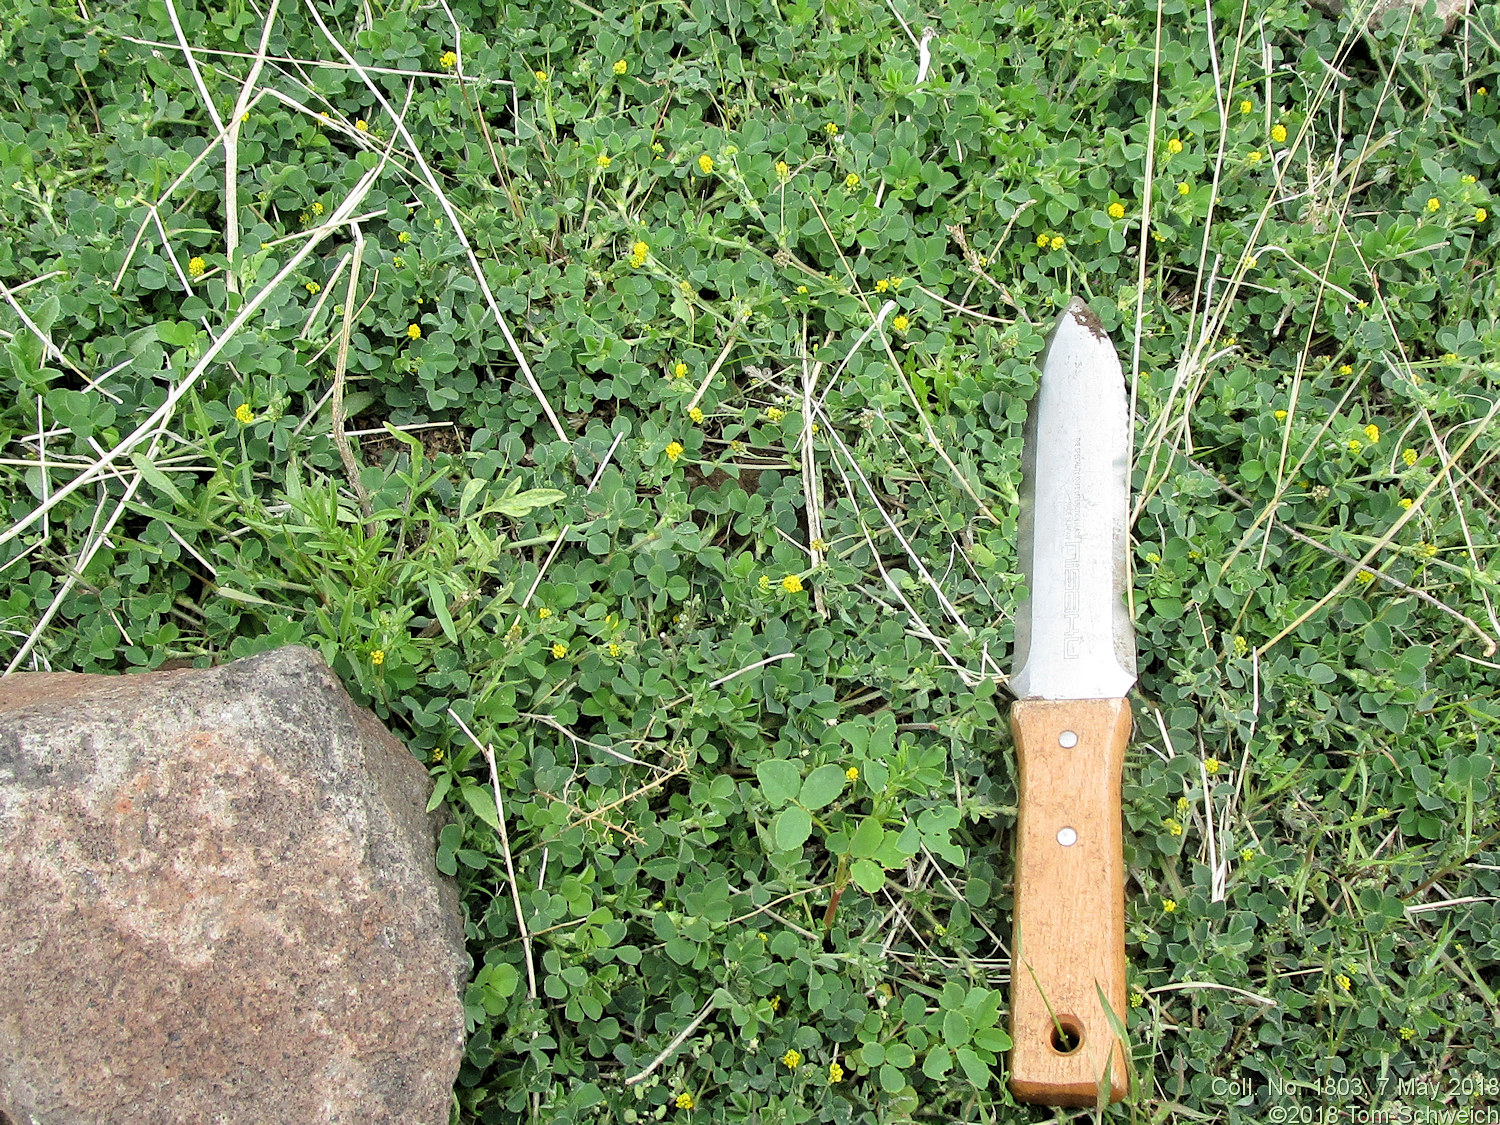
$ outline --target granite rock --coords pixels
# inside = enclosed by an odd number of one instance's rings
[[[426,813],[427,772],[370,712],[356,706],[318,654],[291,646],[211,668],[125,675],[19,674],[0,680],[0,1120],[17,1125],[251,1125],[400,1122],[404,1125],[445,1125],[465,1040],[461,994],[468,965],[457,889],[433,867],[438,818]]]

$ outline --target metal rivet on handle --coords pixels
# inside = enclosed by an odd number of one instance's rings
[[[1078,737],[1076,733],[1070,730],[1064,730],[1059,737],[1059,745],[1065,748],[1072,748],[1076,746],[1078,742]]]
[[[1058,832],[1057,837],[1059,844],[1065,847],[1071,847],[1077,842],[1078,836],[1076,831],[1070,827],[1064,827]]]

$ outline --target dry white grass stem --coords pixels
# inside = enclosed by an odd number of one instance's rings
[[[488,744],[478,739],[463,720],[449,707],[446,712],[476,747],[480,749],[488,764],[496,805],[503,855],[517,922],[522,937],[528,980],[528,996],[534,1002],[537,998],[537,986],[531,937],[526,922],[513,865],[507,830],[502,788],[499,780],[496,762],[492,751]]]

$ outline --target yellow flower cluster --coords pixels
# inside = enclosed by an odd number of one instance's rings
[[[553,657],[557,659],[561,659],[567,655],[567,644],[560,642],[552,644],[550,651]]]
[[[618,659],[623,654],[623,648],[617,643],[611,642],[607,647],[607,653],[612,658]]]
[[[910,325],[909,319],[904,315],[898,315],[892,320],[893,328],[899,333],[905,333],[908,329]]]
[[[777,407],[771,406],[766,408],[766,417],[773,422],[779,422],[784,416],[785,412]]]
[[[682,444],[674,440],[665,447],[665,452],[670,461],[675,463],[680,457],[685,450]]]
[[[422,335],[422,331],[419,325],[413,323],[408,326],[406,333],[408,338],[414,341],[420,339]]]
[[[236,420],[244,425],[250,425],[254,420],[254,414],[249,404],[243,403],[236,408],[235,415]]]
[[[1364,432],[1370,442],[1374,443],[1379,441],[1381,434],[1378,425],[1372,423],[1364,427]]]
[[[803,1056],[796,1049],[789,1049],[782,1057],[781,1061],[790,1069],[794,1070],[801,1065]]]
[[[688,371],[688,365],[684,362],[679,361],[675,365],[672,372],[673,378],[680,378],[685,376]]]
[[[649,245],[643,241],[637,240],[632,247],[629,262],[632,267],[638,268],[644,265],[645,261],[650,250]]]
[[[613,64],[613,72],[617,75],[624,75],[628,69],[628,64],[626,60],[620,59]]]
[[[1211,776],[1217,775],[1221,767],[1220,761],[1217,758],[1211,757],[1204,760],[1204,764],[1205,772]]]
[[[206,269],[206,265],[205,261],[202,257],[194,256],[188,261],[188,273],[190,278],[198,278],[202,276]]]
[[[607,154],[600,154],[596,159],[597,166],[601,169],[606,170],[611,166],[612,160]]]
[[[847,190],[852,190],[858,187],[860,183],[860,178],[857,174],[851,173],[845,177],[845,186]]]
[[[1174,913],[1177,908],[1177,904],[1174,900],[1167,898],[1169,899],[1163,899],[1162,907],[1165,913]]]
[[[379,666],[383,664],[385,659],[385,655],[382,649],[373,649],[369,657],[372,665]]]
[[[689,410],[689,416],[692,422],[696,424],[701,424],[704,419],[704,414],[701,408],[694,407]]]
[[[832,137],[836,136],[839,132],[839,127],[835,124],[829,121],[823,128],[823,130],[827,136]]]
[[[851,766],[845,772],[846,779],[852,782],[858,780],[859,775],[859,771],[857,767]]]
[[[789,180],[791,174],[789,164],[784,161],[778,161],[775,165],[775,170],[778,177],[782,182]]]
[[[677,1108],[685,1110],[690,1110],[694,1108],[695,1103],[691,1093],[684,1092],[677,1095],[675,1102]]]
[[[361,132],[368,132],[369,128],[368,123],[363,119],[358,119],[355,123],[355,130]]]
[[[835,1062],[830,1064],[829,1071],[829,1079],[830,1083],[837,1083],[841,1081],[844,1076],[844,1072],[838,1063]]]
[[[1278,123],[1272,127],[1270,135],[1273,142],[1278,144],[1286,142],[1287,137],[1287,128],[1282,124]]]
[[[1369,585],[1374,581],[1375,575],[1370,571],[1362,568],[1355,576],[1357,582],[1362,585]]]
[[[1183,145],[1180,139],[1174,137],[1169,140],[1166,147],[1169,155],[1175,155],[1183,151]]]
[[[548,79],[548,75],[546,71],[539,69],[534,72],[534,76],[538,82],[546,82]]]
[[[1116,220],[1122,219],[1125,214],[1125,208],[1121,202],[1116,201],[1111,203],[1108,207],[1107,211],[1110,218]]]
[[[1407,467],[1411,467],[1415,465],[1418,459],[1418,456],[1415,450],[1409,448],[1403,451],[1402,456],[1403,461]]]
[[[457,57],[456,53],[450,50],[443,53],[439,60],[440,64],[443,68],[451,68],[455,66],[457,61]]]
[[[794,574],[789,574],[782,579],[781,586],[786,592],[794,594],[802,591],[803,587],[800,577]]]
[[[707,153],[700,155],[697,161],[698,167],[703,175],[707,175],[712,173],[714,169],[714,161]]]

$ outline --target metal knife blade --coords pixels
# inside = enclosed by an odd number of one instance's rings
[[[1132,716],[1125,695],[1136,679],[1134,633],[1126,605],[1130,429],[1121,364],[1100,322],[1084,302],[1075,298],[1059,318],[1043,353],[1040,387],[1028,417],[1018,553],[1030,594],[1017,614],[1011,725],[1016,745],[1019,789],[1011,985],[1009,1087],[1017,1100],[1058,1105],[1084,1105],[1123,1099],[1129,1090],[1128,1051],[1118,1032],[1125,1018],[1124,893],[1121,781]]]
[[[1074,298],[1059,318],[1043,353],[1040,388],[1032,403],[1026,428],[1017,557],[1030,594],[1016,612],[1014,661],[1009,686],[1018,698],[1118,698],[1127,692],[1136,679],[1135,635],[1125,602],[1129,474],[1129,430],[1123,373],[1117,354],[1096,316],[1081,299]]]

